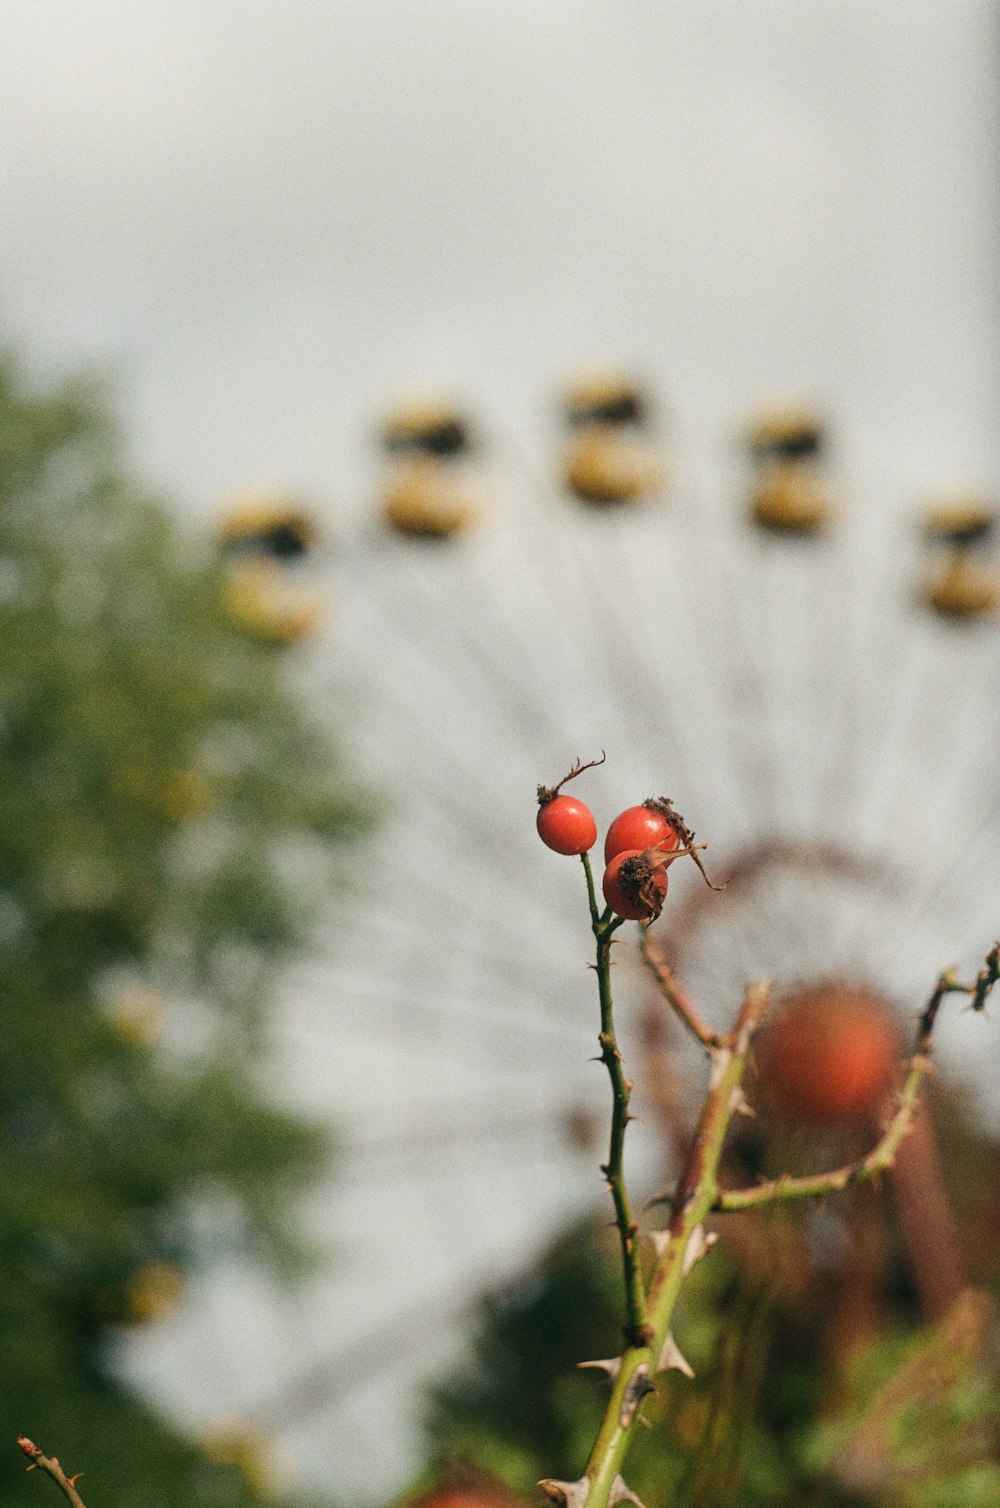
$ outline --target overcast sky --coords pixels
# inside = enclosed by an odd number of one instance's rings
[[[311,489],[331,512],[357,505],[364,483],[366,428],[385,397],[426,382],[465,395],[498,430],[527,427],[567,369],[605,353],[633,360],[662,386],[709,444],[760,395],[795,388],[831,402],[848,430],[868,429],[930,474],[997,477],[996,5],[980,0],[704,0],[688,4],[659,0],[395,0],[4,0],[0,14],[0,309],[4,325],[44,360],[62,366],[84,356],[112,362],[142,465],[199,511],[241,480],[272,477]]]

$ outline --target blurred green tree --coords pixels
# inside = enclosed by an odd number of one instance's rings
[[[342,845],[366,820],[365,803],[345,780],[326,715],[294,691],[283,650],[233,630],[221,605],[222,576],[212,547],[187,537],[130,477],[99,386],[77,379],[43,391],[8,354],[0,359],[0,988],[4,1037],[0,1068],[0,1416],[10,1449],[0,1451],[0,1499],[25,1503],[38,1489],[25,1481],[14,1438],[26,1432],[87,1478],[103,1508],[237,1505],[264,1502],[269,1492],[250,1441],[188,1442],[116,1380],[107,1362],[117,1327],[146,1321],[173,1303],[187,1267],[214,1242],[293,1263],[287,1200],[325,1155],[325,1137],[260,1097],[261,1012],[277,965],[307,935],[312,906],[327,898]]]

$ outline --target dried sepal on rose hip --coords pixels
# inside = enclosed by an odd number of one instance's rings
[[[709,878],[700,856],[706,845],[695,843],[695,834],[668,797],[649,797],[641,805],[628,808],[615,818],[608,831],[605,843],[605,862],[609,863],[617,854],[631,849],[665,852],[676,858],[686,855],[692,858],[707,885],[715,891],[726,887],[714,884]]]
[[[668,881],[665,863],[655,863],[655,851],[648,850],[626,850],[613,857],[603,876],[602,888],[605,901],[614,913],[626,920],[653,921],[660,915],[668,887]]]
[[[626,851],[641,851],[651,848],[673,851],[681,842],[683,822],[674,812],[671,803],[665,798],[649,798],[641,804],[625,809],[613,820],[606,835],[604,854],[606,865],[617,855]]]
[[[553,787],[538,786],[537,793],[539,808],[536,821],[537,831],[543,842],[552,850],[563,855],[580,855],[590,851],[597,839],[596,822],[589,807],[577,798],[560,794],[562,786],[585,770],[605,762],[603,752],[601,758],[584,763],[576,761],[570,771]]]

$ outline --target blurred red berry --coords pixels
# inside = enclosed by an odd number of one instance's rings
[[[760,1039],[756,1055],[761,1096],[769,1107],[787,1119],[819,1124],[843,1121],[877,1109],[896,1081],[901,1061],[902,1045],[899,1025],[892,1010],[877,997],[852,986],[830,983],[803,990],[786,1001]]]

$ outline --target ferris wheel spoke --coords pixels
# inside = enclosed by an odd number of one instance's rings
[[[347,1162],[363,1166],[355,1170],[366,1179],[374,1172],[384,1172],[385,1177],[400,1176],[397,1164],[412,1159],[419,1162],[425,1177],[436,1178],[442,1175],[440,1165],[428,1160],[426,1154],[477,1148],[477,1152],[504,1158],[510,1155],[511,1144],[527,1136],[536,1137],[539,1132],[551,1132],[554,1141],[568,1142],[567,1126],[578,1107],[567,1104],[539,1111],[497,1116],[474,1115],[459,1123],[442,1122],[419,1127],[410,1124],[390,1136],[372,1137],[340,1145],[340,1154]],[[550,1149],[537,1144],[534,1151],[549,1155]]]
[[[821,739],[822,789],[829,793],[824,816],[842,833],[844,821],[852,823],[859,802],[870,788],[883,752],[884,697],[893,687],[909,659],[909,623],[896,623],[889,606],[898,600],[899,561],[894,545],[894,527],[890,530],[876,517],[862,514],[848,543],[853,560],[846,610],[840,617],[843,632],[828,664],[836,679],[823,725],[828,736]]]
[[[441,639],[436,646],[436,652],[460,648],[467,661],[469,672],[480,684],[489,688],[488,697],[496,712],[501,713],[506,726],[517,731],[523,739],[544,737],[550,747],[559,748],[565,743],[565,728],[552,714],[551,707],[535,676],[523,674],[524,660],[512,650],[531,655],[532,647],[520,640],[516,625],[505,608],[505,594],[499,589],[504,577],[494,570],[477,573],[475,556],[468,560],[462,586],[468,587],[468,577],[475,576],[476,594],[456,591],[450,597],[411,568],[410,584],[419,594],[419,620],[434,622]],[[510,668],[512,661],[519,666],[517,673]]]
[[[969,675],[969,666],[942,651],[942,641],[932,639],[931,626],[923,626],[898,703],[895,764],[883,771],[882,825],[886,844],[896,848],[902,860],[922,881],[912,889],[912,901],[896,918],[896,953],[910,945],[919,927],[945,897],[950,883],[967,872],[968,844],[980,833],[988,834],[997,814],[997,788],[990,760],[984,766],[977,736],[968,736],[973,725],[979,734],[984,711],[992,706],[997,669],[991,645],[980,655],[980,675]],[[933,707],[927,705],[926,686],[940,688]],[[973,795],[971,775],[983,787]],[[904,752],[910,754],[909,775]]]
[[[524,821],[503,822],[497,794],[472,760],[462,760],[447,737],[447,726],[416,698],[404,698],[396,685],[382,683],[382,701],[395,709],[398,722],[405,724],[407,750],[411,762],[405,774],[408,803],[420,798],[446,820],[452,839],[462,839],[461,852],[463,867],[478,871],[494,885],[498,876],[513,875],[519,849],[525,860],[518,868],[517,894],[526,909],[530,907],[534,916],[550,908],[552,893],[538,864],[533,818],[534,791],[526,792]],[[466,892],[462,904],[469,904],[475,893],[474,886]]]
[[[591,1041],[585,1032],[574,1033],[569,1025],[527,1011],[496,1009],[485,1015],[480,1008],[471,1014],[468,1000],[453,1001],[425,992],[409,994],[373,982],[360,981],[337,991],[337,999],[321,1001],[319,1009],[306,1021],[288,1024],[286,1038],[313,1042],[318,1053],[322,1042],[338,1043],[363,1016],[365,1035],[385,1032],[400,1051],[410,1045],[424,1052],[430,1032],[434,1060],[470,1062],[470,1052],[485,1064],[499,1063],[530,1068],[537,1060],[544,1041],[588,1049]]]
[[[773,696],[764,649],[766,638],[753,608],[764,600],[752,573],[748,584],[745,563],[737,560],[738,538],[753,547],[744,522],[733,515],[733,500],[744,483],[729,470],[717,477],[715,487],[705,486],[682,416],[676,419],[676,448],[686,483],[692,568],[684,573],[687,579],[705,586],[713,582],[719,584],[713,602],[716,617],[718,650],[711,665],[704,666],[707,682],[719,679],[737,716],[733,720],[729,750],[732,767],[743,772],[743,789],[752,789],[764,820],[758,822],[757,831],[782,832],[785,816],[780,801],[779,736],[772,717]]]
[[[379,999],[413,999],[415,1007],[446,1015],[450,1014],[446,1006],[439,1003],[439,998],[446,998],[440,971],[434,968],[434,958],[424,956],[424,970],[406,969],[406,959],[389,965],[383,978],[362,963],[353,970],[342,965],[329,972],[330,983],[352,1003],[358,999],[358,989],[365,998],[376,992]],[[465,1009],[471,1004],[475,1010],[475,1020],[488,1022],[497,1017],[512,1022],[524,1016],[533,1030],[558,1031],[562,1022],[567,1029],[583,1020],[581,1009],[550,995],[542,1009],[529,978],[522,978],[518,991],[504,994],[499,1005],[495,988],[488,996],[477,994],[471,1002],[462,1001]],[[411,980],[412,994],[403,997],[398,994],[399,978]],[[460,992],[464,997],[471,993],[470,981],[462,978]]]
[[[523,941],[515,933],[510,948],[500,949],[490,945],[496,941],[492,933],[487,940],[480,936],[465,940],[452,930],[448,932],[446,945],[451,960],[482,974],[484,982],[501,980],[513,986],[544,986],[547,990],[567,986],[568,976],[543,957],[533,956],[528,966]],[[416,957],[428,961],[438,958],[442,944],[440,938],[432,929],[433,911],[424,923],[418,923],[408,914],[391,913],[381,918],[369,913],[362,899],[358,915],[349,922],[350,934],[366,933],[381,954],[393,941],[403,941],[416,947]],[[373,907],[380,897],[373,891],[367,898],[367,906]],[[336,966],[346,954],[331,954],[331,962]]]
[[[755,540],[746,540],[753,562],[750,589],[737,561],[737,542],[745,525],[729,513],[721,513],[706,490],[697,489],[692,500],[700,519],[700,527],[692,528],[689,547],[694,565],[685,575],[691,583],[717,583],[713,599],[717,652],[704,671],[709,680],[718,679],[727,690],[729,703],[734,712],[729,753],[733,766],[742,773],[743,789],[753,789],[758,813],[758,830],[781,832],[786,818],[780,799],[780,731],[775,718],[775,695],[766,652],[766,637],[759,610],[766,597],[754,575],[765,557],[754,550]]]
[[[561,622],[573,625],[577,649],[585,645],[591,686],[603,685],[603,700],[612,710],[614,730],[637,767],[654,770],[663,766],[665,748],[670,750],[670,761],[685,789],[692,788],[692,773],[701,766],[686,723],[676,712],[677,697],[665,694],[662,681],[653,673],[657,637],[642,630],[643,607],[648,597],[662,597],[663,584],[674,576],[669,562],[674,552],[666,515],[650,504],[644,521],[654,520],[655,544],[665,564],[651,571],[638,583],[629,543],[644,515],[616,514],[578,518],[576,528],[567,528],[567,503],[530,473],[539,503],[532,519],[532,548],[525,554],[537,591],[552,603]],[[539,561],[564,561],[572,556],[572,570],[540,572]]]
[[[616,718],[614,733],[618,744],[627,749],[633,766],[648,769],[661,769],[667,747],[675,760],[680,749],[683,762],[685,737],[672,708],[664,706],[662,692],[649,672],[649,647],[635,627],[635,620],[621,607],[628,594],[621,580],[621,559],[616,547],[615,519],[602,519],[589,522],[610,525],[597,537],[583,538],[575,531],[563,548],[572,557],[573,573],[553,578],[543,585],[558,613],[579,623],[579,637],[591,669],[590,683],[605,685],[602,700],[614,710]],[[662,736],[657,739],[652,736],[653,717],[659,719]],[[580,611],[585,603],[590,611]]]
[[[905,953],[912,940],[919,935],[928,919],[940,911],[961,916],[967,911],[970,878],[995,869],[996,856],[1000,848],[1000,801],[995,797],[974,828],[965,833],[961,841],[954,844],[949,856],[922,887],[902,918],[898,928],[897,956]],[[998,916],[989,930],[991,936],[1000,930],[1000,908],[988,886],[987,919],[991,908]]]
[[[628,582],[640,629],[641,642],[662,652],[646,655],[651,678],[656,682],[658,706],[676,709],[672,726],[683,731],[686,756],[683,774],[691,789],[693,802],[697,794],[715,824],[725,823],[728,843],[744,841],[753,829],[746,805],[736,794],[746,784],[741,773],[746,723],[733,718],[719,695],[718,678],[700,644],[707,623],[712,623],[715,633],[730,638],[721,620],[726,610],[722,602],[708,592],[701,574],[692,571],[672,572],[659,582],[648,581],[647,540],[636,536],[620,545],[623,578]],[[712,762],[711,807],[705,796],[705,769]],[[662,718],[654,702],[649,710],[655,726]],[[676,552],[677,532],[664,543]],[[731,649],[720,659],[729,664]]]
[[[952,637],[956,627],[947,624],[948,638],[937,640],[928,669],[927,683],[938,688],[933,707],[927,705],[926,695],[915,699],[913,737],[923,750],[923,770],[927,787],[923,803],[929,819],[928,829],[914,819],[914,792],[898,785],[895,792],[896,808],[894,828],[913,833],[913,848],[923,855],[930,837],[932,849],[943,851],[960,843],[964,827],[979,828],[978,814],[999,795],[994,756],[1000,709],[995,691],[1000,683],[1000,667],[996,642],[991,639],[968,640],[968,636]]]

